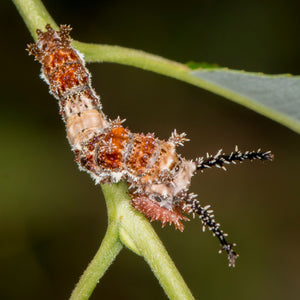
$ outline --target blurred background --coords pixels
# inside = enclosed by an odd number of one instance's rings
[[[101,97],[105,113],[112,118],[119,116],[127,119],[126,125],[134,132],[155,132],[161,139],[166,139],[174,128],[186,132],[191,140],[180,152],[190,159],[209,152],[214,153],[220,148],[229,153],[237,144],[241,150],[271,149],[275,155],[275,161],[262,163],[255,162],[229,167],[227,172],[215,168],[193,177],[192,188],[203,205],[212,204],[217,219],[229,236],[229,240],[238,243],[236,248],[240,255],[235,269],[228,268],[226,254],[218,255],[219,244],[210,232],[202,233],[200,220],[188,222],[183,234],[169,227],[162,229],[159,223],[153,224],[181,273],[197,299],[299,299],[300,264],[298,256],[300,251],[299,222],[300,207],[299,198],[300,136],[290,130],[243,107],[193,86],[159,75],[126,66],[105,63],[87,65],[93,76],[93,85]],[[0,300],[27,299],[67,299],[83,271],[97,250],[106,230],[107,220],[105,203],[99,186],[95,186],[88,175],[78,170],[66,139],[64,125],[59,115],[57,102],[48,92],[48,87],[39,77],[40,65],[27,55],[25,48],[32,38],[13,4],[9,1],[2,1],[0,12],[2,70],[1,74],[0,151]],[[299,17],[297,2],[280,0],[268,1],[203,1],[100,1],[48,0],[43,2],[58,24],[71,24],[73,29],[72,37],[80,41],[112,44],[144,50],[180,62],[194,61],[214,63],[234,69],[274,74],[283,73],[300,74]],[[127,249],[123,249],[96,289],[91,299],[167,299],[146,263]]]

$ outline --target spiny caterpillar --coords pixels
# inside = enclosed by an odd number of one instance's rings
[[[83,56],[71,46],[70,31],[71,27],[63,24],[57,32],[47,25],[47,32],[37,31],[38,39],[36,43],[28,45],[29,54],[42,63],[42,77],[50,87],[50,91],[58,100],[62,117],[66,125],[67,136],[80,169],[86,171],[95,179],[96,183],[115,183],[122,180],[127,182],[133,207],[152,220],[160,220],[163,227],[167,223],[172,224],[182,232],[185,226],[180,221],[189,219],[183,214],[198,215],[203,225],[204,230],[207,226],[219,240],[221,244],[221,249],[227,252],[230,266],[234,266],[237,255],[233,250],[234,244],[229,244],[226,240],[226,235],[220,228],[220,224],[215,222],[213,212],[208,206],[202,207],[197,199],[197,195],[188,192],[191,178],[197,170],[203,170],[214,166],[225,169],[226,164],[241,162],[245,160],[272,160],[273,156],[270,151],[266,152],[256,151],[241,153],[237,148],[229,155],[224,154],[221,150],[214,156],[209,155],[205,158],[199,158],[194,161],[185,159],[176,153],[176,146],[182,146],[187,139],[185,133],[179,134],[175,130],[167,141],[157,139],[153,134],[132,133],[121,125],[124,121],[118,117],[115,121],[108,119],[102,111],[99,97],[91,86],[90,74],[86,68]]]

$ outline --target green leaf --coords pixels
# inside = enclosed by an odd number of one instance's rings
[[[206,81],[214,85],[219,89],[219,93],[228,98],[273,119],[294,130],[300,133],[300,77],[288,74],[280,75],[266,75],[258,73],[251,73],[240,71],[236,71],[224,69],[211,69],[209,70],[198,70],[190,72],[193,76]]]

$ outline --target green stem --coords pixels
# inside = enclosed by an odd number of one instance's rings
[[[122,182],[115,184],[110,184],[102,185],[102,189],[105,196],[108,212],[108,217],[109,223],[107,232],[99,250],[83,274],[72,294],[70,300],[81,300],[88,299],[99,281],[122,247],[120,242],[139,255],[143,256],[157,278],[168,297],[175,300],[190,300],[194,299],[190,291],[154,230],[148,220],[141,214],[132,208],[130,202],[130,198],[127,192],[127,185]]]
[[[109,214],[112,214],[112,218],[119,223],[121,241],[129,248],[138,254],[142,255],[151,268],[166,293],[170,299],[179,300],[187,300],[194,299],[191,293],[183,279],[154,230],[153,229],[149,221],[141,214],[134,209],[130,203],[130,198],[127,192],[127,185],[122,182],[120,183],[111,185],[107,184],[102,186],[103,192],[107,202],[108,207],[114,207],[113,209],[109,209]]]
[[[44,29],[46,24],[50,24],[56,31],[59,28],[48,12],[43,4],[40,0],[12,0],[27,26],[31,34],[35,40],[37,39],[36,30],[37,29]]]
[[[82,300],[89,299],[94,289],[99,282],[100,279],[111,264],[122,248],[122,245],[119,239],[119,235],[118,224],[112,222],[108,225],[108,229],[99,249],[94,257],[81,277],[78,283],[72,293],[70,300]]]

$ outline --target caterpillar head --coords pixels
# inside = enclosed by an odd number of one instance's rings
[[[162,170],[159,182],[148,184],[134,194],[132,194],[132,201],[135,208],[151,219],[151,221],[156,220],[160,220],[164,227],[166,223],[173,224],[178,229],[182,231],[184,227],[180,221],[189,219],[183,215],[184,212],[185,202],[188,196],[187,192],[193,175],[196,169],[195,163],[176,156],[177,164],[170,170]]]

